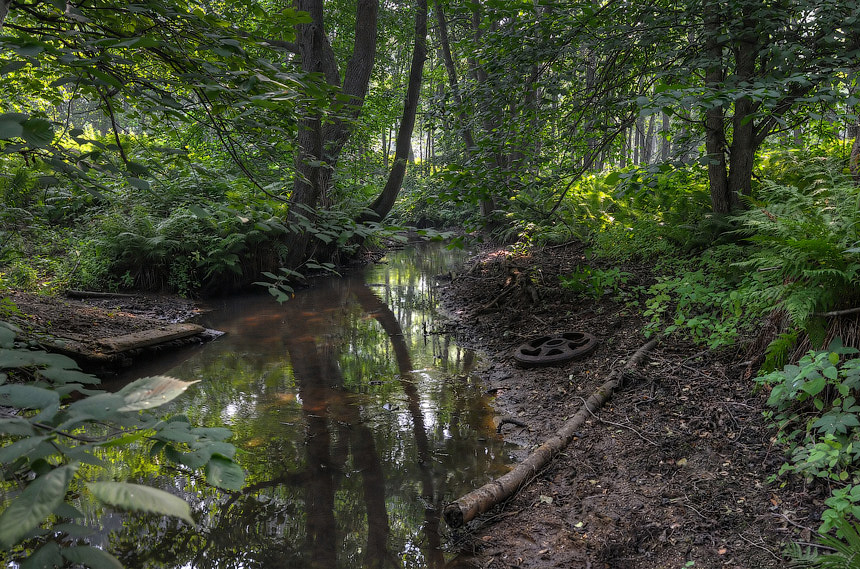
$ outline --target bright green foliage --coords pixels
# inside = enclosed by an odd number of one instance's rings
[[[227,428],[193,428],[181,414],[165,420],[148,411],[179,397],[193,382],[184,382],[165,376],[148,377],[133,382],[114,394],[95,389],[98,379],[80,371],[74,361],[64,356],[31,349],[15,341],[15,328],[0,322],[0,407],[0,442],[0,473],[4,498],[0,521],[0,545],[17,557],[30,556],[29,565],[44,566],[59,565],[61,558],[92,567],[119,567],[118,562],[106,552],[83,545],[59,546],[43,537],[54,532],[73,538],[86,534],[86,529],[72,522],[83,515],[74,507],[76,496],[87,493],[106,505],[122,510],[174,516],[193,524],[188,504],[169,493],[145,486],[101,480],[104,449],[132,445],[149,447],[152,455],[191,469],[204,468],[210,484],[235,491],[243,485],[244,471],[232,460],[236,449],[224,441],[232,435]]]
[[[844,347],[837,338],[825,351],[811,351],[798,362],[760,377],[756,381],[770,390],[768,405],[775,409],[765,415],[779,427],[778,441],[788,449],[789,459],[780,469],[780,474],[795,473],[811,478],[824,478],[829,480],[834,489],[831,497],[826,500],[828,508],[823,515],[822,533],[834,526],[838,520],[847,516],[860,520],[860,478],[856,477],[860,457],[860,358],[843,359],[860,353],[857,349]]]

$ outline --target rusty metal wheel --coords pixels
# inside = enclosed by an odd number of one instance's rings
[[[523,365],[545,365],[563,362],[586,355],[597,347],[597,340],[593,335],[582,332],[568,332],[557,336],[544,336],[530,341],[518,347],[514,354],[514,358]]]

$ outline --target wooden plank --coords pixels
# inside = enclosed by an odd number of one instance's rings
[[[196,324],[184,323],[168,324],[155,328],[118,336],[100,339],[95,342],[108,352],[118,353],[145,347],[195,335],[203,332],[205,328]]]

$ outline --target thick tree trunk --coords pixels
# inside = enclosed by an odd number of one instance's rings
[[[417,5],[415,19],[415,42],[411,65],[403,114],[397,135],[394,162],[383,190],[368,208],[368,212],[362,214],[357,221],[361,223],[372,221],[381,221],[390,211],[402,186],[415,123],[423,74],[424,63],[427,57],[426,45],[427,25],[427,0],[417,0]]]
[[[742,98],[735,102],[733,125],[733,133],[730,154],[731,159],[730,164],[728,182],[730,193],[732,210],[741,207],[740,196],[748,196],[751,192],[751,185],[755,154],[757,149],[754,133],[754,122],[751,117],[752,109],[752,102],[747,98]]]
[[[312,116],[303,121],[299,130],[293,190],[290,199],[289,225],[296,229],[287,242],[288,251],[285,264],[294,269],[308,258],[312,236],[304,228],[301,217],[310,217],[315,209],[326,200],[333,172],[337,165],[338,158],[352,131],[353,119],[359,115],[366,95],[376,52],[378,7],[378,0],[359,0],[356,9],[356,23],[352,54],[345,71],[341,92],[349,97],[346,104],[338,103],[334,105],[339,118],[324,124],[320,116]],[[310,14],[312,22],[297,26],[297,39],[303,72],[320,73],[332,87],[340,87],[340,71],[335,55],[326,35],[322,0],[296,0],[295,7]]]
[[[705,132],[706,154],[708,162],[708,172],[712,206],[715,213],[727,213],[734,208],[734,202],[728,179],[726,155],[725,118],[723,105],[714,104],[705,111]],[[703,12],[707,37],[706,48],[710,60],[705,76],[705,84],[716,93],[723,81],[722,48],[717,39],[721,29],[719,7],[714,0],[703,0]]]
[[[754,117],[757,107],[749,97],[743,97],[735,101],[734,107],[732,141],[730,152],[729,186],[732,210],[741,207],[740,196],[749,196],[751,192],[752,175],[755,157],[758,147]],[[733,52],[735,59],[735,75],[742,81],[750,81],[754,80],[756,60],[759,49],[756,32],[756,22],[748,12],[749,6],[743,6],[744,32],[738,40]]]
[[[6,17],[9,11],[9,8],[11,4],[12,0],[0,0],[0,31],[2,31],[3,25]]]

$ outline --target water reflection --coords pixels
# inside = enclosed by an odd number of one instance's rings
[[[446,563],[439,523],[442,504],[508,469],[510,450],[493,432],[490,408],[470,374],[475,355],[460,349],[447,335],[436,333],[434,275],[448,269],[453,253],[438,247],[417,253],[411,249],[388,256],[388,264],[376,266],[357,277],[326,279],[282,306],[263,296],[232,299],[204,317],[203,324],[229,333],[198,351],[168,373],[181,379],[202,379],[179,403],[193,421],[209,425],[227,424],[233,429],[241,463],[248,472],[248,487],[227,496],[209,489],[195,477],[144,474],[145,467],[136,474],[192,501],[199,527],[193,529],[174,521],[140,519],[109,534],[110,546],[128,567],[243,567],[336,568],[442,567]]]

